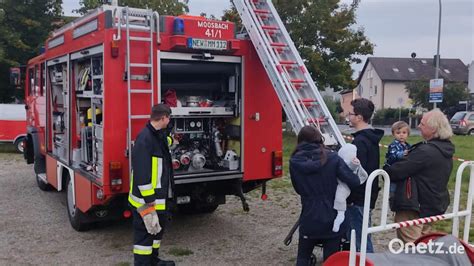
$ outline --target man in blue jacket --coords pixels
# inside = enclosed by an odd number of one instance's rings
[[[352,101],[348,116],[350,124],[355,128],[356,132],[352,134],[354,138],[353,143],[357,148],[357,157],[360,161],[361,165],[366,171],[370,175],[374,170],[379,169],[379,162],[380,158],[379,143],[384,134],[383,130],[372,128],[369,123],[374,111],[374,105],[370,100],[363,98],[359,98]],[[350,222],[350,227],[356,231],[356,245],[357,251],[360,251],[363,215],[364,211],[365,188],[366,182],[352,190],[348,200],[347,216]],[[370,207],[371,211],[375,207],[375,203],[377,199],[379,189],[377,177],[372,184]],[[373,246],[369,234],[367,241],[367,252],[373,252]],[[369,227],[371,223],[371,214],[369,211]],[[347,237],[349,238],[350,232]]]

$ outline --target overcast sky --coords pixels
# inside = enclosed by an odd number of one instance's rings
[[[431,59],[436,52],[437,45],[439,1],[435,0],[361,0],[357,15],[358,27],[363,27],[367,36],[375,46],[374,56],[393,57],[409,57],[412,52],[416,52],[418,58],[425,57]],[[440,54],[442,58],[460,58],[466,65],[474,61],[474,0],[443,0]],[[230,0],[189,0],[190,14],[198,15],[202,12],[220,17],[225,9],[230,8]],[[64,15],[72,15],[71,11],[79,7],[78,1],[70,0],[63,0]],[[357,72],[361,69],[362,65],[352,66]],[[342,0],[342,1],[350,4],[351,0]],[[365,57],[361,58],[365,61]]]

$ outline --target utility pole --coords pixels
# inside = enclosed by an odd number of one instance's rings
[[[441,0],[439,0],[439,20],[438,31],[437,50],[436,60],[435,73],[435,79],[438,79],[439,75],[439,71],[440,55],[439,56],[440,48],[440,39],[441,27],[441,23],[442,5]],[[437,104],[435,101],[434,104],[434,108],[438,107],[437,106]]]

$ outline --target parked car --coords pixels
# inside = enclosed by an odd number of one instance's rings
[[[18,152],[23,152],[24,146],[24,142],[26,135],[26,114],[24,105],[18,104],[0,104],[0,143],[13,143]]]
[[[463,135],[474,135],[474,111],[461,111],[456,113],[455,113],[453,117],[451,118],[450,123],[454,134]]]

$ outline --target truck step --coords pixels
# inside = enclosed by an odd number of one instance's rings
[[[152,38],[148,37],[144,37],[130,36],[129,39],[133,41],[141,41],[148,42],[152,41]]]
[[[150,115],[131,115],[130,118],[133,119],[149,119],[150,117]]]
[[[144,94],[151,94],[152,92],[152,90],[150,89],[131,89],[130,91],[131,93]]]
[[[152,64],[146,63],[130,63],[130,67],[145,68],[151,68],[152,66]]]

